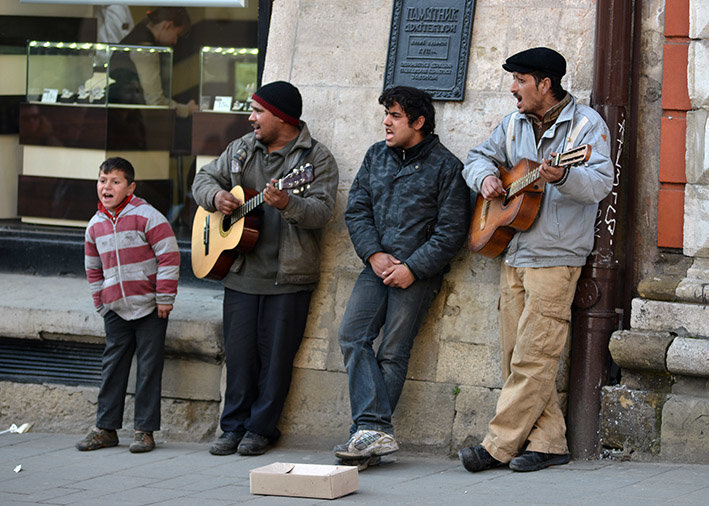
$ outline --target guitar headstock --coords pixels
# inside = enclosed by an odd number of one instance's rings
[[[314,169],[311,163],[307,163],[295,169],[294,169],[288,174],[279,180],[277,186],[281,190],[298,188],[307,184],[314,180]]]
[[[551,165],[562,167],[572,166],[584,163],[590,158],[592,148],[590,144],[585,144],[572,149],[558,155],[552,159]]]

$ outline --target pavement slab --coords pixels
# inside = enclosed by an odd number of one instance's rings
[[[74,447],[81,434],[46,434],[29,432],[24,434],[0,434],[0,505],[149,505],[157,504],[182,505],[218,505],[241,504],[290,506],[332,504],[331,500],[251,495],[249,488],[249,470],[275,462],[334,464],[334,458],[329,448],[306,449],[277,446],[261,457],[213,456],[208,453],[209,444],[163,441],[150,453],[135,455],[128,452],[128,441],[116,447],[89,452],[78,452]],[[590,505],[619,506],[664,504],[709,505],[709,465],[662,463],[623,462],[606,460],[579,461],[533,473],[515,473],[504,467],[474,474],[466,472],[456,459],[403,451],[383,458],[381,465],[372,467],[359,474],[359,491],[336,500],[341,505],[384,504],[388,506],[460,504],[483,505]],[[18,464],[23,468],[18,474],[13,471]]]

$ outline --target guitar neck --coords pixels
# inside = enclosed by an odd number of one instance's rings
[[[590,146],[584,145],[554,156],[549,162],[549,165],[556,167],[567,167],[585,162],[588,158],[590,154]],[[528,173],[524,176],[510,184],[507,194],[509,199],[540,178],[540,165],[536,168]]]
[[[538,167],[533,170],[526,174],[526,175],[510,184],[507,194],[508,199],[512,197],[534,182],[540,178],[540,167]]]
[[[264,190],[241,205],[236,210],[233,214],[234,218],[234,222],[244,217],[264,203]]]

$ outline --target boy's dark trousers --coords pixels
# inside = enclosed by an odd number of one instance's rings
[[[126,321],[111,310],[104,317],[106,344],[102,360],[102,382],[98,397],[97,427],[104,429],[114,430],[122,427],[126,391],[133,354],[136,353],[137,368],[136,379],[134,430],[153,431],[160,430],[160,414],[161,384],[164,359],[164,345],[168,318],[158,318],[156,309],[151,314],[136,320]]]

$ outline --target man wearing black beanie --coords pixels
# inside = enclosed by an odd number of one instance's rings
[[[219,157],[205,166],[196,174],[192,189],[196,202],[208,211],[231,215],[242,203],[229,191],[235,186],[264,190],[260,234],[253,250],[238,255],[224,278],[224,341],[227,374],[224,407],[220,422],[222,433],[209,449],[213,455],[226,455],[238,452],[242,455],[260,455],[280,436],[277,426],[290,385],[293,360],[303,337],[312,292],[319,279],[319,243],[322,229],[333,215],[338,179],[338,168],[332,155],[326,147],[311,137],[306,123],[301,121],[302,99],[299,90],[289,82],[277,81],[261,86],[252,96],[252,112],[249,118],[254,131],[231,142]],[[278,189],[277,180],[307,163],[312,164],[315,176],[309,186],[295,190]]]

